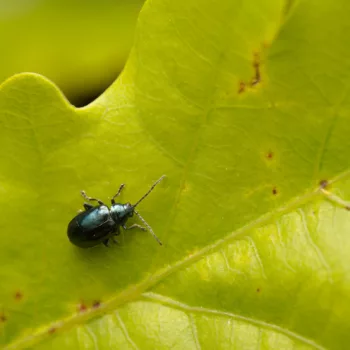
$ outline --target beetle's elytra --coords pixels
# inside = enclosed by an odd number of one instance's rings
[[[124,187],[124,183],[120,186],[118,191],[111,200],[111,206],[110,208],[98,199],[87,196],[85,192],[81,191],[82,196],[88,201],[95,201],[99,204],[95,206],[85,202],[84,205],[85,210],[73,218],[68,225],[67,233],[70,242],[79,247],[83,248],[87,248],[95,246],[101,243],[108,246],[109,240],[115,236],[120,234],[120,227],[126,230],[138,228],[144,231],[149,231],[161,246],[163,244],[154,233],[152,229],[135,209],[138,204],[145,199],[154,188],[166,175],[162,175],[151,187],[143,197],[133,205],[129,203],[123,204],[115,202],[115,198],[118,197]],[[127,220],[131,217],[135,213],[146,227],[135,224],[128,227],[126,225]]]

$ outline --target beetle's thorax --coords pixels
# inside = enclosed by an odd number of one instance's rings
[[[118,224],[119,223],[125,223],[128,218],[133,216],[134,211],[134,207],[129,203],[124,204],[118,203],[116,203],[111,206],[110,211],[111,216],[114,221]]]

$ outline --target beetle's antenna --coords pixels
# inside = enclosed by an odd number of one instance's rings
[[[142,201],[151,193],[149,192],[152,192],[154,188],[158,183],[162,181],[165,176],[166,175],[164,175],[160,177],[151,187],[148,191],[140,200],[136,202],[137,203],[133,205],[134,208]]]
[[[142,217],[135,209],[134,212],[139,218],[142,222],[147,228],[148,230],[159,244],[162,245],[162,243],[159,239],[155,234],[150,226]],[[159,183],[159,180],[158,181]]]

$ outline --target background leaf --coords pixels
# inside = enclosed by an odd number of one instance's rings
[[[153,0],[146,3],[139,19],[136,41],[125,71],[113,86],[91,105],[83,109],[73,109],[47,80],[35,75],[20,75],[1,86],[0,106],[2,127],[0,141],[2,205],[0,271],[0,299],[3,305],[1,342],[9,348],[34,346],[38,348],[117,348],[259,348],[273,349],[344,348],[349,341],[349,212],[324,199],[319,190],[320,181],[327,180],[329,189],[346,199],[350,199],[349,144],[349,48],[347,34],[349,4],[345,2],[317,1],[282,2],[196,1]],[[135,202],[163,172],[168,178],[142,205],[141,211],[165,244],[161,248],[146,234],[134,232],[125,234],[120,247],[79,250],[70,245],[65,234],[67,224],[81,205],[80,189],[105,200],[115,192],[121,182],[128,183],[122,200]]]
[[[97,96],[113,82],[124,66],[128,54],[131,48],[137,16],[143,4],[143,0],[102,0],[97,2],[89,0],[80,1],[58,0],[0,0],[0,57],[0,83],[14,74],[24,72],[34,72],[42,74],[55,82],[73,104],[80,106],[91,102],[91,98]]]

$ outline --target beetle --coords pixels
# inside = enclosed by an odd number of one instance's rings
[[[99,199],[87,196],[86,191],[81,191],[81,195],[89,202],[94,201],[98,203],[97,207],[87,202],[83,204],[85,211],[81,212],[70,221],[68,225],[67,234],[70,242],[79,247],[84,248],[92,247],[102,243],[107,247],[111,238],[120,234],[120,227],[127,230],[138,228],[144,231],[149,231],[160,245],[162,244],[149,225],[135,209],[138,204],[142,201],[152,192],[155,187],[166,175],[162,175],[151,187],[134,205],[128,203],[124,204],[115,202],[115,198],[118,197],[125,186],[124,184],[120,185],[118,192],[112,197],[110,208]],[[126,222],[135,213],[146,227],[136,224],[127,227]]]

